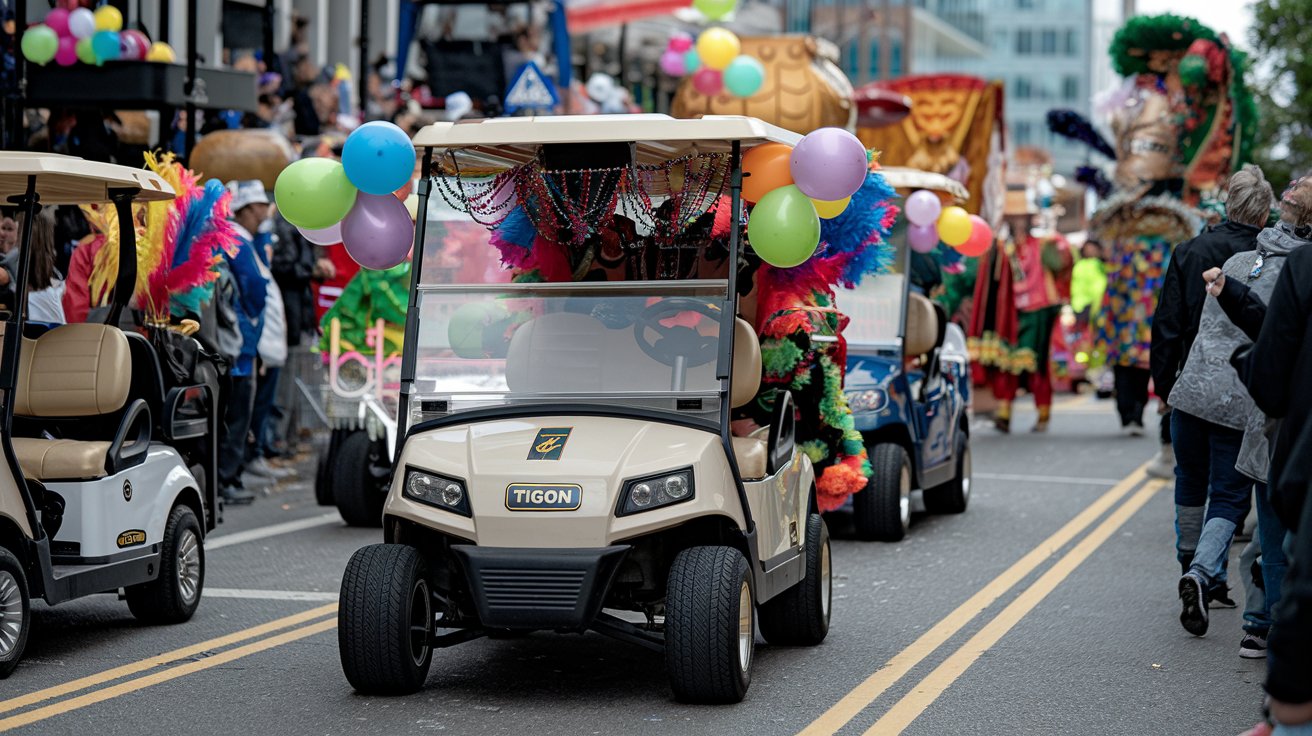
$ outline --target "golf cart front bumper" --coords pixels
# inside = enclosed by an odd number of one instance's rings
[[[631,547],[626,545],[579,549],[486,547],[471,545],[452,545],[451,550],[462,566],[481,623],[486,627],[520,629],[584,629],[597,617],[619,565]]]

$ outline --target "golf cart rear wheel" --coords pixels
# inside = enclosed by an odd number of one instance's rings
[[[667,673],[676,698],[687,703],[736,703],[742,700],[750,684],[755,632],[755,609],[748,562],[741,552],[731,547],[708,546],[687,548],[677,555],[669,572],[666,597],[665,654]]]
[[[911,467],[906,451],[900,444],[884,443],[871,448],[870,457],[873,473],[866,487],[853,496],[853,520],[856,537],[864,541],[898,541],[904,538],[910,524]]]
[[[204,553],[200,525],[194,513],[189,507],[180,505],[173,508],[166,524],[161,550],[158,577],[153,581],[128,587],[125,592],[129,608],[135,617],[144,622],[159,624],[181,623],[190,619],[199,605],[204,581]]]
[[[969,443],[964,435],[958,435],[956,474],[953,479],[939,486],[924,491],[924,500],[927,512],[938,514],[954,514],[964,512],[968,505],[971,486],[972,463]]]
[[[23,568],[18,559],[6,549],[0,547],[0,679],[6,678],[14,671],[23,654],[31,625],[30,599]]]
[[[812,646],[820,644],[826,637],[829,628],[832,597],[830,543],[827,528],[821,516],[813,513],[809,515],[806,528],[806,577],[796,585],[763,604],[760,608],[760,629],[765,639],[772,644]]]
[[[399,544],[376,544],[360,548],[350,560],[343,577],[338,616],[339,655],[344,673],[357,692],[378,695],[403,695],[417,692],[425,684],[432,660],[432,645],[435,617],[425,563],[417,548]]]
[[[382,460],[381,444],[373,441],[365,431],[357,430],[346,435],[339,444],[331,465],[333,469],[330,480],[331,494],[344,520],[351,526],[372,527],[381,526],[383,505],[386,499],[385,487],[375,473],[375,469]]]

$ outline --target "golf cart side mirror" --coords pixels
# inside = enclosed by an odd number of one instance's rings
[[[768,461],[767,474],[773,476],[792,459],[795,447],[795,413],[791,392],[784,390],[778,392],[771,418],[768,439]]]

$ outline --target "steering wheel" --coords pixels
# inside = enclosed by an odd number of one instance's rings
[[[691,311],[716,320],[722,316],[720,307],[703,299],[691,297],[669,297],[646,307],[636,318],[634,330],[635,340],[645,354],[666,366],[675,367],[678,359],[683,357],[686,367],[695,367],[709,363],[718,356],[719,337],[703,335],[693,328],[682,326],[665,326],[662,321],[678,314]],[[659,337],[654,343],[648,339],[648,331],[656,332]]]

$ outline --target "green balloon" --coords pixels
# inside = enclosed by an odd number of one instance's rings
[[[91,38],[87,37],[77,41],[75,48],[78,59],[84,63],[90,65],[95,65],[98,61],[91,42]]]
[[[496,335],[503,336],[505,330],[503,324],[509,315],[504,306],[498,302],[492,301],[469,302],[459,307],[452,315],[448,325],[448,339],[451,349],[458,357],[466,359],[482,359],[490,357],[494,353],[497,339],[488,340],[488,332],[496,327]]]
[[[282,171],[275,184],[275,199],[280,213],[292,224],[304,229],[324,229],[341,221],[352,208],[356,200],[357,190],[350,182],[341,163],[327,158],[309,158],[296,161]]]
[[[693,0],[693,7],[710,20],[719,20],[733,11],[738,0]]]
[[[796,185],[787,185],[773,190],[762,197],[751,211],[748,222],[748,237],[753,250],[767,263],[778,268],[790,268],[801,264],[811,257],[819,243],[821,228],[820,220],[812,202]]]
[[[25,59],[39,65],[44,65],[54,59],[58,49],[59,41],[57,33],[51,28],[43,24],[38,24],[29,28],[23,33],[21,41],[21,49]]]

